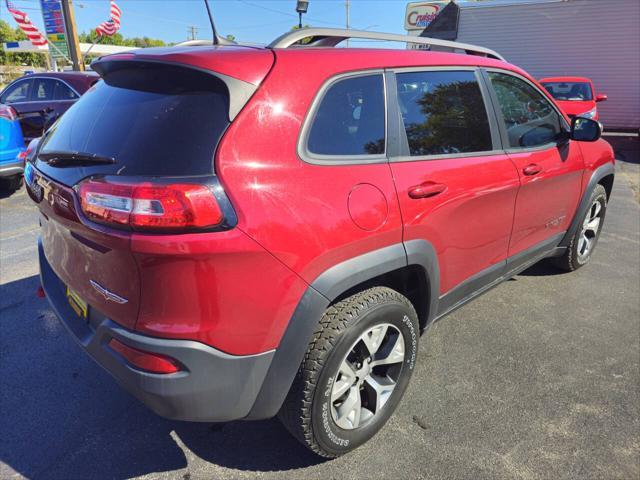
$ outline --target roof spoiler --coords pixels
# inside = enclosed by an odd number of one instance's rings
[[[182,63],[173,62],[169,61],[144,58],[139,58],[133,54],[117,54],[111,56],[101,57],[91,63],[91,68],[100,74],[103,78],[110,73],[122,69],[138,67],[143,68],[147,65],[163,65],[194,70],[210,75],[223,82],[229,93],[229,108],[228,112],[229,120],[233,121],[237,115],[258,88],[258,86],[215,71],[206,70]]]

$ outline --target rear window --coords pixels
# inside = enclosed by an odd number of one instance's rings
[[[214,153],[218,142],[228,125],[228,93],[225,85],[212,75],[185,68],[149,64],[126,67],[112,70],[60,118],[44,141],[41,153],[59,151],[88,153],[116,159],[116,164],[100,167],[101,173],[116,173],[126,175],[155,175],[170,176],[212,174]]]

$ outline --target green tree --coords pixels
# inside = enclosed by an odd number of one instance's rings
[[[166,46],[166,44],[163,40],[148,38],[150,37],[140,37],[126,38],[118,32],[111,36],[104,36],[101,38],[96,34],[95,30],[91,30],[89,33],[83,32],[79,35],[79,41],[83,43],[92,43],[96,42],[101,44],[110,45],[128,46],[141,48]]]
[[[25,64],[37,67],[43,67],[46,63],[46,59],[43,54],[35,53],[7,53],[3,46],[0,50],[0,64],[5,65],[18,65]],[[4,20],[0,20],[0,43],[24,40],[28,40],[26,36],[19,27],[12,28],[10,24]]]

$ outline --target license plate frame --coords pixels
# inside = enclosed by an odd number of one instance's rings
[[[81,319],[86,321],[88,316],[88,304],[81,298],[77,292],[67,286],[66,287],[66,293],[67,301],[74,311]]]

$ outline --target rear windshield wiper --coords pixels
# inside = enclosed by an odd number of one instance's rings
[[[66,166],[95,165],[93,164],[115,164],[116,162],[115,158],[97,155],[89,153],[68,151],[51,151],[38,154],[38,158],[51,166],[61,167]]]

